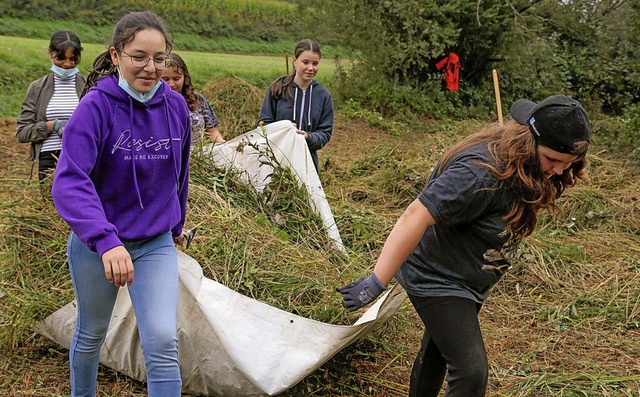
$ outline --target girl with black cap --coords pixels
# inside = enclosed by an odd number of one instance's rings
[[[440,160],[422,193],[402,214],[387,239],[371,275],[338,289],[343,298],[343,306],[351,312],[371,302],[384,291],[394,276],[404,288],[425,326],[421,347],[412,369],[409,396],[437,397],[446,376],[448,385],[446,397],[485,397],[488,380],[488,362],[477,315],[491,288],[509,268],[520,241],[534,231],[538,210],[555,208],[555,200],[583,176],[590,135],[588,114],[579,102],[564,96],[551,96],[537,104],[527,100],[519,100],[511,108],[512,119],[502,125],[492,124],[452,146]]]

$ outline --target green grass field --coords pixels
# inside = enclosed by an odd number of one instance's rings
[[[18,114],[23,97],[30,82],[44,75],[49,71],[50,65],[47,52],[48,40],[0,36],[0,59],[4,66],[4,72],[0,79],[0,117],[14,117]],[[192,76],[195,88],[199,90],[212,78],[224,75],[231,75],[247,81],[262,90],[266,89],[270,82],[287,72],[285,56],[242,55],[223,53],[207,53],[187,51],[182,51],[178,48],[174,48],[174,52],[178,52],[185,60]],[[96,56],[106,49],[103,44],[83,43],[83,55],[79,67],[83,74],[87,74]],[[333,75],[335,66],[332,59],[323,59],[317,81],[327,85]]]

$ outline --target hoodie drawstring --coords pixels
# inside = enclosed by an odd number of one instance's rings
[[[178,192],[180,188],[179,176],[180,172],[177,163],[177,156],[174,149],[174,140],[172,134],[171,125],[169,119],[169,107],[168,102],[166,99],[166,94],[162,94],[165,112],[165,118],[169,132],[169,140],[171,147],[171,155],[174,167],[174,173],[177,189]],[[138,182],[135,161],[135,155],[134,151],[135,145],[133,145],[131,150],[133,182],[141,209],[144,209],[144,207]],[[129,116],[131,128],[131,139],[134,140],[133,125],[133,98],[129,97],[130,106],[129,107],[130,112]]]
[[[297,129],[302,130],[304,126],[303,124],[304,116],[305,105],[306,95],[306,90],[302,90],[303,95],[301,102],[300,115],[298,121],[296,117],[297,109],[298,86],[293,88],[295,89],[294,96],[293,122],[297,124]],[[313,83],[309,87],[309,103],[307,109],[307,130],[311,130],[311,106],[313,87]]]
[[[294,92],[293,111],[293,122],[296,122],[296,112],[297,104],[298,88],[296,87],[294,87]],[[298,127],[299,129],[299,126]]]
[[[309,93],[310,91],[309,99],[308,114],[307,121],[307,125],[309,126],[308,130],[310,130],[311,124],[311,106],[312,100],[313,84],[311,84],[309,88],[310,88]]]
[[[174,140],[172,134],[171,126],[169,118],[169,105],[166,99],[166,95],[164,92],[162,95],[165,109],[165,118],[169,132],[169,139],[171,147],[171,154],[174,167],[174,173],[176,182],[177,192],[181,191],[180,190],[180,182],[179,177],[180,173],[180,169],[178,165],[176,152],[174,149]]]
[[[132,145],[131,150],[132,167],[133,181],[134,185],[137,195],[139,203],[142,209],[144,208],[141,195],[138,184],[135,163],[135,145]],[[132,143],[134,139],[133,128],[134,124],[133,123],[133,98],[129,96],[129,108],[130,112],[129,115],[131,130],[131,137]]]

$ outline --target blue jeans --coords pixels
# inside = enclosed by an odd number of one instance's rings
[[[181,378],[178,357],[177,326],[176,322],[179,286],[178,281],[178,262],[175,246],[170,232],[154,238],[123,243],[130,254],[134,265],[134,283],[128,287],[137,322],[146,367],[148,395],[152,397],[168,397],[181,396]],[[100,349],[105,339],[119,287],[107,281],[101,257],[89,248],[72,232],[68,241],[67,252],[70,271],[77,302],[77,321],[70,348],[71,387],[72,397],[95,396]]]

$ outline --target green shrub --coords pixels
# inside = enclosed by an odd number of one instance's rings
[[[592,118],[593,142],[608,149],[619,157],[627,157],[633,160],[640,160],[640,105],[635,105],[627,109],[624,117]]]

